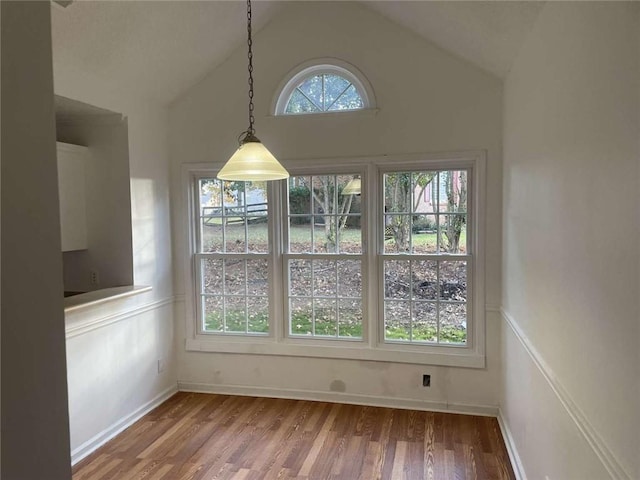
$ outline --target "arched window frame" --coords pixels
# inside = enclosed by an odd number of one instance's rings
[[[273,114],[279,116],[319,115],[328,114],[341,114],[349,112],[358,112],[364,110],[371,110],[376,108],[374,92],[366,77],[354,66],[341,60],[333,58],[324,58],[311,60],[300,65],[289,72],[277,90],[272,109]],[[363,101],[363,108],[351,110],[340,110],[317,112],[310,112],[291,114],[285,112],[288,103],[295,89],[305,80],[310,77],[324,74],[337,75],[344,78],[353,85]]]

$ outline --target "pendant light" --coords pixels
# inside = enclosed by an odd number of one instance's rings
[[[239,147],[219,172],[217,178],[222,180],[253,181],[278,180],[288,178],[289,174],[255,135],[254,121],[255,121],[253,113],[254,109],[253,101],[254,91],[253,80],[251,10],[251,0],[247,0],[248,64],[249,103],[248,107],[249,121],[249,128],[240,134]]]
[[[350,180],[342,191],[342,195],[359,195],[361,192],[361,181],[360,177],[355,177],[351,180]]]

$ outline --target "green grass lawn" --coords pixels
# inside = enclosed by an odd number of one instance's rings
[[[264,314],[249,315],[248,324],[245,324],[244,311],[227,311],[226,320],[226,330],[220,312],[210,312],[206,318],[205,330],[212,332],[245,333],[265,334],[269,332],[268,323],[268,316]],[[340,324],[338,334],[338,328],[335,322],[316,321],[315,328],[316,336],[320,336],[358,339],[362,338],[362,324],[345,322]],[[441,325],[440,332],[440,343],[453,343],[460,344],[466,342],[466,331],[463,327],[450,325]],[[293,316],[291,323],[292,327],[291,335],[312,336],[313,329],[312,320],[308,314],[296,312]],[[414,342],[437,342],[437,328],[430,325],[415,325],[412,332]],[[407,328],[395,327],[385,327],[385,340],[391,340],[406,341],[410,340],[410,333]]]

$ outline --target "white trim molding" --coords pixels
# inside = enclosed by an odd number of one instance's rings
[[[501,430],[509,458],[517,480],[527,480],[526,474],[514,440],[513,436],[501,409],[498,409],[497,419]]]
[[[179,209],[181,219],[182,251],[185,295],[180,295],[180,304],[175,315],[185,321],[185,347],[188,351],[289,356],[364,360],[474,368],[486,368],[485,242],[486,220],[486,152],[482,150],[467,151],[388,155],[367,157],[353,157],[326,159],[281,159],[283,164],[293,175],[305,175],[319,172],[360,174],[364,185],[363,195],[371,194],[375,199],[382,185],[381,181],[383,173],[393,171],[411,171],[415,169],[464,169],[470,172],[469,224],[467,232],[472,232],[470,244],[471,256],[467,256],[470,288],[467,304],[469,314],[468,336],[466,345],[405,344],[386,340],[380,314],[383,310],[378,292],[382,291],[380,268],[383,257],[379,243],[383,219],[381,205],[373,205],[364,214],[363,225],[367,232],[362,258],[364,275],[370,280],[363,291],[365,302],[362,340],[331,340],[295,337],[287,334],[285,292],[270,290],[271,328],[268,335],[218,334],[204,331],[198,320],[200,287],[196,264],[198,208],[195,185],[198,179],[215,175],[217,164],[182,164],[182,203]],[[272,285],[286,284],[282,271],[285,249],[279,240],[272,242]],[[273,187],[269,194],[274,207],[271,211],[279,213],[286,190]],[[278,238],[276,223],[271,220],[272,236]]]
[[[71,463],[74,465],[89,455],[151,411],[160,405],[178,392],[177,385],[172,385],[132,412],[97,434],[76,448],[71,453]]]
[[[510,328],[546,381],[560,403],[563,407],[595,454],[612,478],[619,480],[629,480],[633,478],[621,465],[613,452],[564,387],[559,379],[511,315],[502,308],[501,313],[505,322]],[[504,418],[501,423],[505,425],[505,434],[509,431]]]
[[[279,398],[296,400],[319,401],[357,405],[425,411],[451,413],[467,414],[496,417],[499,409],[495,406],[473,405],[469,404],[449,403],[445,401],[434,401],[347,393],[290,389],[237,385],[194,383],[178,381],[178,391],[201,393],[272,398]]]
[[[80,315],[75,316],[71,316],[69,311],[66,314],[66,338],[69,339],[92,331],[133,317],[138,315],[170,305],[174,305],[175,299],[173,296],[167,298],[126,308],[119,309],[115,312],[104,314],[100,312],[84,312]]]

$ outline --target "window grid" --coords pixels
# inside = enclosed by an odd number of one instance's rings
[[[266,189],[259,182],[225,182],[211,178],[197,178],[196,204],[198,209],[199,228],[196,240],[196,254],[197,284],[199,300],[198,307],[201,332],[206,333],[241,335],[268,335],[269,300],[268,279],[269,262],[268,245],[269,232],[266,223],[268,208]],[[252,243],[254,228],[262,230],[263,239]],[[249,200],[250,194],[259,199]],[[256,285],[249,288],[253,281]]]
[[[196,231],[196,262],[199,273],[197,287],[201,301],[196,303],[198,316],[202,319],[198,333],[231,334],[249,337],[262,334],[275,335],[274,339],[290,336],[297,340],[304,338],[315,339],[317,345],[328,340],[354,340],[367,341],[372,348],[383,348],[385,343],[394,349],[407,344],[406,352],[417,352],[416,347],[435,345],[450,347],[468,347],[473,339],[469,337],[460,342],[453,342],[443,337],[441,316],[448,315],[459,318],[471,319],[472,315],[470,293],[473,285],[468,285],[467,296],[461,301],[447,299],[440,294],[443,283],[447,281],[447,275],[442,273],[447,261],[462,264],[466,273],[465,277],[470,282],[472,277],[473,259],[469,252],[473,232],[461,239],[461,248],[465,252],[455,254],[448,251],[445,245],[445,228],[449,218],[460,217],[464,219],[464,228],[471,223],[468,208],[453,209],[438,201],[434,201],[434,210],[428,213],[435,219],[436,231],[435,252],[426,254],[387,252],[384,248],[384,238],[380,242],[383,246],[379,254],[375,252],[344,253],[340,240],[343,232],[337,229],[334,248],[327,251],[317,250],[318,238],[322,236],[321,229],[309,228],[311,243],[310,252],[288,252],[289,238],[287,231],[291,224],[291,219],[308,217],[314,225],[316,217],[324,217],[312,208],[306,213],[299,214],[287,212],[287,196],[276,195],[276,204],[283,207],[285,214],[282,218],[271,218],[276,224],[272,229],[278,238],[278,228],[284,226],[282,240],[272,246],[274,251],[262,254],[251,252],[250,239],[252,235],[250,218],[254,217],[246,202],[235,210],[222,209],[219,213],[221,225],[241,214],[245,220],[236,226],[242,230],[243,243],[228,249],[228,243],[235,240],[237,236],[229,235],[227,228],[219,227],[221,242],[217,247],[225,251],[217,252],[206,251],[205,236],[205,221],[212,215],[204,211],[197,200],[199,227]],[[313,318],[311,335],[296,335],[285,322],[279,324],[285,326],[273,331],[273,325],[265,332],[250,332],[248,315],[250,311],[248,280],[250,276],[247,261],[258,257],[269,261],[269,272],[273,267],[273,260],[282,259],[283,263],[278,262],[278,270],[283,280],[291,280],[286,264],[289,260],[299,259],[320,260],[331,258],[335,260],[333,274],[336,291],[334,295],[323,295],[313,292],[308,298],[293,294],[289,296],[289,300],[296,298],[311,300],[310,306]],[[396,257],[409,261],[409,279],[419,270],[418,261],[427,259],[436,263],[435,274],[435,283],[438,294],[432,299],[426,300],[415,295],[413,289],[409,289],[409,298],[404,301],[409,312],[408,341],[386,338],[385,333],[386,322],[384,305],[386,300],[399,301],[380,294],[379,319],[365,317],[361,320],[363,335],[356,337],[341,337],[344,312],[352,306],[348,304],[352,300],[358,302],[359,312],[363,318],[365,312],[376,313],[375,300],[370,298],[375,304],[367,306],[368,302],[365,297],[369,294],[375,294],[375,290],[370,290],[364,278],[359,297],[341,295],[339,288],[339,261],[344,256],[346,260],[358,261],[360,274],[364,270],[375,273],[375,257],[380,258],[381,288],[384,293],[384,277],[385,261]],[[246,260],[242,262],[242,269],[245,281],[239,294],[225,290],[222,295],[207,294],[203,288],[205,282],[202,276],[204,269],[200,263],[205,259],[220,259],[223,278],[227,276],[227,265],[222,259],[237,256],[245,256]],[[432,313],[435,317],[435,342],[422,341],[416,328],[417,324],[413,320],[427,304],[432,304],[435,309]],[[220,332],[203,329],[205,324],[203,314],[206,310],[205,301],[209,298],[218,298],[223,321]],[[411,204],[415,203],[418,195],[426,198],[430,195],[438,199],[445,194],[445,184],[441,182],[440,174],[452,170],[437,170],[436,178],[433,182],[433,192],[416,191],[416,178],[411,178]],[[332,300],[332,321],[335,326],[333,333],[325,336],[321,323],[315,322],[318,309],[327,308],[326,304],[318,303],[313,300]],[[245,321],[240,329],[227,319],[229,309],[240,302],[245,315]],[[407,209],[394,211],[393,214],[405,216],[412,229],[422,219],[417,215],[426,216],[425,212],[416,212],[410,204]],[[276,305],[271,314],[284,310],[285,319],[289,318],[289,302],[286,295]],[[373,188],[372,193],[385,204],[384,186],[381,191],[363,181],[363,193]],[[274,293],[271,289],[259,298],[265,301],[268,310]],[[381,168],[376,177],[379,182],[387,174],[395,171]],[[414,235],[409,235],[408,240],[411,253],[417,246]],[[366,234],[381,230],[374,228],[369,232],[363,228],[360,244],[366,243]],[[335,205],[339,196],[338,190],[334,190],[331,196]],[[471,173],[471,167],[459,167],[457,171]],[[316,268],[311,268],[312,286],[315,282]],[[468,336],[474,330],[465,322]],[[326,216],[338,217],[338,213],[330,213]],[[218,192],[218,197],[224,200],[222,192]],[[381,217],[386,218],[388,212],[384,211]],[[469,174],[467,187],[471,188]],[[379,331],[380,335],[367,335]],[[370,169],[369,174],[373,175],[374,170]],[[312,205],[317,200],[311,200]],[[368,265],[365,269],[365,260]],[[284,185],[282,191],[286,192]]]
[[[292,213],[296,207],[290,197],[286,194],[286,241],[287,251],[284,255],[286,280],[287,329],[288,335],[298,338],[302,337],[344,339],[362,339],[362,312],[363,300],[361,282],[355,289],[352,284],[350,293],[345,291],[341,274],[347,277],[354,274],[362,278],[362,235],[358,239],[357,253],[345,251],[342,243],[344,227],[350,219],[360,219],[360,213],[353,213],[353,198],[342,196],[341,190],[354,175],[337,175],[312,175],[292,177],[289,181],[289,188],[306,186],[308,190],[308,209],[302,213]],[[310,242],[305,250],[297,245],[292,249],[296,226],[296,219],[301,220],[310,219]],[[309,287],[307,291],[301,294],[299,290],[293,283],[301,279],[300,265],[307,264]],[[324,293],[318,285],[320,272],[323,265],[329,267],[332,283]],[[340,307],[349,302],[358,303],[359,314],[355,315],[357,322],[346,325],[351,313]],[[309,318],[309,329],[301,330],[298,319],[305,318],[301,304],[307,301]],[[328,327],[319,321],[322,315],[330,315],[332,327]],[[327,222],[332,241],[327,237]],[[320,231],[316,231],[317,225],[321,225]],[[321,245],[321,240],[325,242],[324,249]]]
[[[440,170],[436,171],[408,172],[386,171],[382,178],[382,188],[383,220],[385,227],[381,236],[381,283],[384,294],[381,303],[381,311],[384,319],[383,338],[386,343],[429,344],[458,344],[463,345],[467,344],[468,309],[469,301],[467,288],[471,258],[469,254],[470,236],[466,234],[467,215],[466,194],[469,188],[466,170]],[[433,252],[418,252],[418,247],[414,243],[414,219],[418,216],[420,203],[427,198],[425,192],[430,184],[436,200],[431,203],[432,214],[436,225],[435,248]],[[435,292],[434,298],[420,298],[416,296],[416,279],[420,273],[416,268],[420,261],[434,262]],[[462,232],[461,225],[465,226],[464,252],[457,251],[451,252],[444,246],[443,220],[449,226],[453,218],[460,218],[457,234],[458,246]],[[405,262],[407,273],[404,279],[407,286],[407,298],[396,298],[390,293],[394,281],[389,272],[392,262]],[[435,310],[435,336],[430,334],[428,317],[418,318],[418,310],[431,305]],[[459,266],[463,266],[462,283],[457,279],[443,278],[443,264],[459,274]],[[398,202],[397,192],[407,183],[409,203]],[[446,209],[442,210],[442,183],[445,179],[450,187],[446,193]],[[393,240],[396,245],[395,253],[387,243],[390,236],[386,225],[392,225]],[[463,321],[456,309],[448,310],[447,305],[463,307],[465,312]],[[408,240],[398,234],[403,228],[409,231]],[[390,306],[399,306],[398,312],[392,312]],[[447,299],[444,295],[459,295],[454,299]],[[420,335],[418,326],[422,323],[424,330]],[[460,301],[459,293],[462,289],[465,293]],[[418,181],[421,175],[424,180],[421,186]],[[393,192],[391,200],[388,194],[389,190]],[[448,324],[445,332],[444,326],[445,319]],[[452,236],[456,236],[455,225]],[[407,315],[401,314],[403,308]],[[455,244],[450,247],[455,250]]]
[[[297,85],[289,96],[284,112],[288,114],[311,113],[319,113],[332,111],[349,110],[356,110],[364,108],[364,102],[360,94],[353,83],[340,75],[339,74],[312,74],[307,77]],[[334,98],[328,101],[327,83],[330,79],[333,82],[344,82],[344,87],[340,86]],[[316,99],[310,92],[305,92],[304,86],[308,86],[310,90],[312,83],[319,80],[320,86],[320,98]],[[348,91],[353,98],[350,101],[347,97]],[[341,99],[348,102],[346,104],[340,103]],[[306,100],[307,104],[302,100]]]

